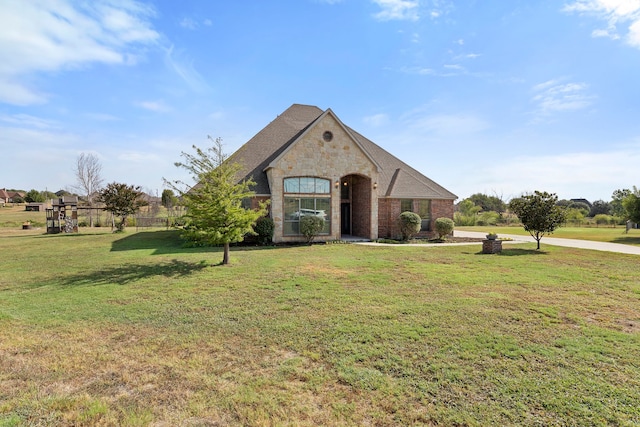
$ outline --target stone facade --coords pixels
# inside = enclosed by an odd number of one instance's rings
[[[288,177],[314,177],[328,179],[331,183],[331,230],[329,235],[322,235],[316,240],[336,240],[341,238],[341,205],[341,182],[344,177],[355,175],[360,178],[354,179],[353,192],[354,196],[353,205],[358,204],[357,214],[352,217],[353,225],[364,236],[370,239],[377,238],[377,204],[377,196],[370,186],[372,182],[376,182],[378,174],[377,167],[362,149],[357,145],[339,122],[332,115],[327,115],[292,146],[272,162],[266,171],[271,191],[271,214],[275,224],[274,242],[297,241],[301,238],[294,236],[285,236],[283,231],[284,217],[284,179]],[[325,132],[331,132],[332,138],[328,142],[324,136]],[[367,209],[366,216],[362,212]]]

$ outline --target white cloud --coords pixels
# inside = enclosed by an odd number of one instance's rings
[[[551,80],[537,85],[532,88],[534,94],[531,101],[537,105],[536,116],[546,116],[555,112],[560,112],[573,111],[583,109],[591,105],[595,97],[587,93],[588,86],[584,83],[563,83],[559,80]]]
[[[183,28],[190,30],[197,30],[202,25],[208,27],[213,25],[212,21],[209,19],[205,19],[200,22],[189,17],[184,17],[179,23],[179,25]]]
[[[184,28],[191,30],[194,30],[198,28],[198,26],[197,22],[190,18],[184,18],[180,21],[179,25]]]
[[[136,105],[144,109],[155,112],[166,112],[171,111],[171,107],[170,109],[164,102],[160,101],[142,101],[135,104]]]
[[[365,117],[363,118],[363,122],[368,125],[374,127],[378,127],[383,126],[389,123],[389,117],[388,115],[383,113],[379,113],[374,115]]]
[[[569,12],[574,12],[594,15],[599,19],[607,22],[607,29],[597,29],[592,32],[592,37],[608,37],[615,40],[622,38],[619,34],[620,31],[624,32],[624,28],[620,30],[620,26],[624,23],[630,23],[624,36],[623,36],[627,43],[633,47],[640,48],[640,1],[636,0],[578,0],[565,6],[562,11]]]
[[[191,60],[183,58],[180,52],[174,52],[174,47],[172,44],[165,52],[164,61],[166,66],[177,74],[190,88],[196,92],[204,92],[209,90],[209,86],[201,75],[196,70]]]
[[[419,19],[418,8],[419,5],[418,0],[373,0],[382,10],[373,16],[380,21],[399,20],[406,20],[415,21]]]
[[[92,63],[123,64],[134,62],[137,55],[136,45],[144,45],[156,42],[160,35],[150,26],[149,18],[153,16],[153,10],[134,0],[105,1],[76,3],[68,0],[49,1],[41,0],[24,1],[20,0],[3,0],[0,4],[0,102],[18,105],[27,105],[46,102],[48,96],[29,86],[26,77],[34,73],[49,72],[82,67]]]
[[[30,128],[46,129],[55,128],[59,127],[58,123],[51,120],[44,119],[30,115],[26,114],[15,114],[13,115],[0,115],[0,121],[16,126]]]

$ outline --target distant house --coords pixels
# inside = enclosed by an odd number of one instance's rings
[[[0,189],[0,204],[13,203],[15,198],[19,197],[23,199],[24,199],[25,195],[24,193],[16,191],[9,191],[5,189]]]
[[[336,240],[351,236],[367,239],[394,238],[401,234],[397,223],[401,211],[412,211],[420,215],[422,222],[420,236],[428,237],[433,235],[435,218],[444,217],[453,218],[453,204],[457,196],[386,151],[342,122],[331,109],[322,110],[314,106],[294,104],[259,132],[232,155],[229,161],[236,161],[243,167],[238,180],[253,178],[257,185],[253,188],[256,194],[251,206],[255,208],[260,200],[270,200],[270,214],[275,223],[274,242],[301,241],[300,220],[306,215],[323,216],[326,224],[319,240]]]

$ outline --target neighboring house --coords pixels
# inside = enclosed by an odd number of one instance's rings
[[[314,106],[294,104],[258,133],[232,155],[229,160],[238,162],[243,167],[239,180],[251,177],[257,183],[253,189],[256,194],[251,206],[256,208],[259,200],[270,200],[270,215],[275,222],[274,242],[302,241],[299,229],[300,219],[306,215],[318,215],[325,218],[325,227],[318,240],[337,240],[349,236],[366,239],[397,238],[400,234],[397,222],[401,211],[413,211],[423,218],[420,236],[433,236],[435,218],[443,217],[452,218],[456,196],[341,122],[331,109],[324,111]],[[426,150],[423,156],[430,156]]]
[[[14,198],[19,197],[23,199],[24,199],[25,195],[24,193],[15,191],[9,191],[5,189],[0,189],[0,204],[12,203],[14,202]]]

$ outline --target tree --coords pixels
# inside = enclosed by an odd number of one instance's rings
[[[34,189],[31,189],[25,196],[25,201],[29,203],[35,203],[44,202],[45,200],[43,195],[38,191]]]
[[[611,211],[611,204],[602,200],[597,200],[593,202],[593,203],[589,212],[588,216],[593,218],[598,215],[610,215]]]
[[[556,194],[552,194],[545,192],[536,191],[532,194],[528,194],[512,200],[509,204],[509,208],[519,219],[524,227],[537,242],[537,249],[540,250],[540,241],[545,234],[550,234],[565,221],[565,209],[556,205],[558,199]]]
[[[626,218],[631,221],[635,223],[640,223],[640,190],[634,186],[632,192],[623,199],[622,204],[626,212]]]
[[[123,231],[126,225],[126,221],[129,216],[134,214],[143,206],[147,203],[144,199],[144,195],[140,186],[136,186],[113,182],[109,184],[102,190],[98,193],[97,201],[101,202],[105,204],[104,210],[111,212],[115,220],[116,216],[122,220],[117,225],[117,231]]]
[[[623,200],[627,197],[632,194],[631,190],[627,189],[618,189],[613,192],[612,197],[612,201],[610,202],[611,210],[611,214],[616,217],[622,218],[626,218],[626,210],[623,205]]]
[[[170,210],[176,205],[178,200],[174,193],[174,191],[170,189],[164,189],[161,196],[161,202],[164,207],[168,210]]]
[[[457,204],[458,212],[454,212],[454,217],[455,225],[460,226],[472,226],[476,224],[477,214],[482,208],[480,206],[476,206],[472,200],[468,199],[465,199]]]
[[[267,202],[261,202],[257,210],[243,208],[243,201],[251,198],[256,194],[250,189],[256,184],[252,179],[238,180],[237,176],[242,166],[228,158],[223,152],[221,139],[208,137],[214,143],[212,147],[202,150],[194,145],[195,155],[182,152],[183,162],[176,162],[175,165],[188,171],[196,183],[196,186],[190,186],[182,181],[164,181],[167,185],[178,192],[182,199],[182,203],[187,209],[188,224],[183,231],[183,237],[195,243],[202,244],[224,245],[223,265],[228,264],[230,243],[241,242],[246,234],[254,234],[253,227],[257,219],[267,214]]]
[[[77,157],[74,171],[77,183],[76,188],[79,193],[85,195],[87,203],[89,207],[89,226],[93,226],[93,217],[91,207],[92,209],[94,195],[101,189],[103,180],[101,176],[102,166],[97,156],[91,153],[82,153]]]
[[[481,193],[477,193],[472,195],[465,200],[471,200],[475,205],[480,207],[484,212],[492,211],[500,213],[504,212],[506,208],[506,204],[499,198],[495,196],[489,196]]]

